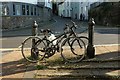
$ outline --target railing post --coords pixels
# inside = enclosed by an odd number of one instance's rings
[[[36,59],[38,55],[37,56],[36,52],[35,39],[32,39],[32,45],[31,54],[31,58],[32,56],[35,60]],[[32,36],[36,36],[37,35],[37,31],[38,25],[36,22],[36,21],[33,22],[32,31]]]
[[[87,48],[87,56],[86,54],[87,58],[94,58],[95,54],[95,50],[93,42],[94,42],[93,38],[94,40],[94,27],[95,23],[93,18],[92,17],[88,23],[89,25],[88,30],[88,34],[89,42]]]

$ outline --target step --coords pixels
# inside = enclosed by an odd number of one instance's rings
[[[78,63],[71,63],[57,62],[55,63],[54,61],[53,63],[49,62],[44,66],[47,66],[48,69],[120,69],[119,63],[120,61],[118,60],[114,61],[101,61],[103,62],[99,61],[93,61],[83,62],[85,61]]]
[[[109,78],[113,79],[111,78],[120,79],[120,74],[117,73],[120,71],[120,70],[108,69],[102,70],[104,69],[86,69],[82,70],[84,69],[74,70],[70,69],[72,70],[68,69],[66,70],[62,69],[58,70],[53,70],[47,69],[49,70],[38,70],[37,75],[36,73],[36,78],[47,78],[45,77],[49,78],[47,77],[56,78],[67,78],[65,77],[74,78],[82,78],[80,79],[84,78],[82,79],[87,78],[97,78],[95,79],[100,78],[105,78],[107,79],[105,80],[109,80],[106,78]]]

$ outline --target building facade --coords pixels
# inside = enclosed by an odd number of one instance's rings
[[[79,5],[79,15],[78,13],[79,18],[77,19],[84,20],[88,20],[88,14],[90,7],[90,2],[86,1],[87,2],[80,2]]]
[[[1,2],[2,10],[0,14],[3,16],[39,16],[41,12],[40,13],[41,9],[41,8],[38,7],[34,4],[27,3],[17,2]]]
[[[52,15],[51,11],[51,7],[47,6],[49,4],[46,4],[46,7],[42,7],[38,5],[40,4],[34,4],[19,2],[0,2],[1,10],[0,14],[2,17],[2,28],[4,29],[23,27],[32,26],[34,20],[35,22],[35,20],[39,23],[40,23],[44,21],[48,21],[52,19],[51,15]]]
[[[87,0],[83,2],[79,1],[80,2],[74,2],[70,0],[66,0],[63,4],[59,5],[59,16],[61,16],[61,13],[63,17],[70,17],[74,19],[83,20],[88,20],[88,12],[90,8],[90,4],[88,0],[87,2]]]
[[[50,0],[37,0],[37,5],[39,5],[39,6],[48,8],[52,9],[52,1]]]
[[[71,17],[71,4],[70,0],[65,0],[65,2],[59,5],[59,7],[58,12],[59,16],[66,17]]]

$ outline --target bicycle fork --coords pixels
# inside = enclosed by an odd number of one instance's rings
[[[75,50],[74,49],[72,46],[73,43],[70,44],[70,41],[68,39],[68,45],[70,46],[71,50]],[[77,42],[80,47],[81,49],[82,47],[82,46],[79,40],[77,38]],[[74,40],[73,39],[73,41],[74,41]]]

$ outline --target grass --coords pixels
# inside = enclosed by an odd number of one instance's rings
[[[47,69],[47,66],[45,65],[36,65],[36,69],[38,70]]]

